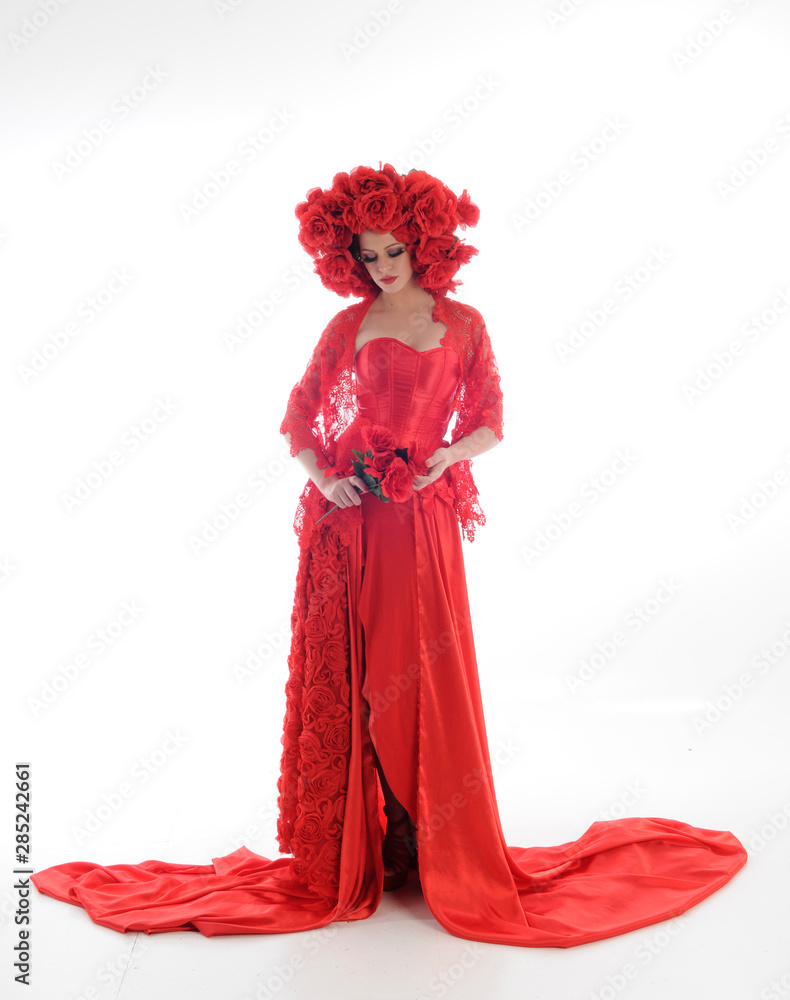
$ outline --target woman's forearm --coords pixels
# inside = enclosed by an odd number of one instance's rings
[[[309,477],[322,492],[327,483],[334,478],[338,478],[336,473],[328,477],[324,475],[324,469],[319,468],[316,454],[314,450],[308,447],[299,450],[295,456],[300,463],[305,469]],[[287,442],[290,449],[291,441],[290,432],[286,432],[283,436]]]
[[[451,464],[460,461],[474,458],[494,447],[499,441],[494,430],[483,424],[470,434],[463,437],[449,447]]]

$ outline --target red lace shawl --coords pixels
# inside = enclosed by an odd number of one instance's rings
[[[314,449],[319,467],[327,474],[336,471],[343,475],[352,474],[350,432],[359,419],[354,358],[356,337],[362,317],[372,303],[370,296],[337,313],[324,330],[301,379],[292,389],[280,430],[281,434],[290,433],[292,456],[305,447]],[[499,371],[483,318],[476,308],[436,294],[433,318],[449,327],[441,342],[455,350],[461,360],[461,376],[453,408],[457,415],[452,431],[451,445],[483,425],[493,429],[500,441],[503,436],[503,413]],[[450,465],[446,475],[423,491],[435,489],[452,501],[463,533],[469,541],[474,541],[475,525],[485,525],[485,515],[478,501],[478,492],[472,476],[472,460],[463,460]],[[302,544],[310,544],[315,524],[332,506],[310,479],[301,494],[294,521],[294,529]],[[320,524],[322,530],[331,519],[343,538],[356,527],[361,515],[357,505],[335,511]]]
[[[346,548],[362,517],[358,505],[335,510],[317,526],[315,522],[333,507],[310,479],[300,497],[293,528],[299,538],[299,561],[291,623],[292,631],[278,795],[277,841],[281,852],[294,854],[291,873],[325,901],[337,901],[345,812],[351,782],[354,789],[376,787],[376,775],[365,723],[361,719],[351,673]],[[353,362],[356,336],[363,314],[372,301],[369,297],[340,311],[326,327],[303,376],[291,392],[280,433],[290,432],[292,454],[307,446],[315,451],[319,467],[350,475],[355,422],[360,419]],[[435,295],[433,317],[449,327],[441,342],[454,349],[461,359],[461,375],[453,406],[456,416],[450,444],[486,424],[502,439],[502,399],[499,375],[483,319],[473,307]],[[420,494],[436,491],[452,502],[466,538],[473,541],[475,524],[485,524],[470,469],[471,459],[455,463]],[[351,756],[354,742],[359,748],[356,759]]]

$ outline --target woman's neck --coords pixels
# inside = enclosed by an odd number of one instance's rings
[[[384,291],[380,291],[374,303],[378,310],[389,312],[400,312],[404,313],[433,308],[435,300],[431,293],[423,289],[415,283],[406,286],[399,291],[391,294]]]

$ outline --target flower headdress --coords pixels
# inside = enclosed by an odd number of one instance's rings
[[[380,170],[360,165],[348,173],[336,173],[330,189],[313,188],[308,191],[306,200],[297,205],[295,212],[300,224],[298,240],[315,261],[315,270],[324,286],[344,297],[369,295],[377,286],[362,262],[358,247],[358,235],[368,229],[378,233],[392,232],[396,240],[406,244],[417,283],[425,290],[440,294],[455,290],[459,283],[452,279],[460,267],[478,253],[476,248],[462,242],[455,234],[456,227],[476,226],[480,212],[465,190],[459,198],[442,182],[425,171],[414,169],[402,176],[390,163],[380,163]]]

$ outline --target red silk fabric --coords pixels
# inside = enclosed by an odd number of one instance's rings
[[[395,793],[417,823],[420,884],[429,909],[441,926],[460,938],[513,945],[568,947],[618,934],[680,914],[724,885],[746,862],[746,851],[733,833],[697,828],[669,818],[629,818],[593,823],[578,839],[555,847],[508,847],[500,824],[487,741],[463,561],[457,483],[449,468],[435,483],[400,503],[386,503],[367,493],[348,519],[336,510],[320,523],[302,520],[284,729],[278,840],[294,856],[272,860],[242,848],[205,866],[156,862],[104,866],[73,861],[32,875],[37,890],[84,907],[95,922],[120,930],[197,930],[204,934],[275,933],[318,928],[336,920],[361,920],[374,914],[382,895],[382,815],[373,748]],[[422,353],[390,337],[367,342],[356,357],[358,410],[332,460],[361,445],[361,427],[366,420],[387,425],[402,445],[414,441],[423,459],[440,445],[470,367],[450,343]],[[501,410],[495,400],[486,417],[501,436]]]

